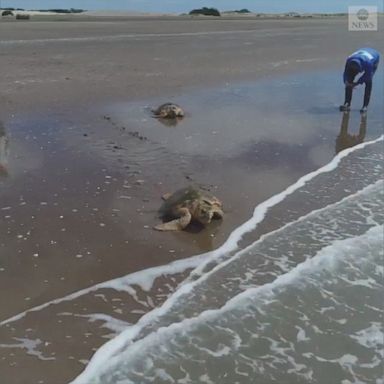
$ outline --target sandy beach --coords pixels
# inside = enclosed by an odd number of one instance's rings
[[[343,121],[336,109],[343,96],[341,74],[346,56],[361,46],[372,46],[384,53],[382,32],[349,33],[346,18],[283,20],[233,19],[211,20],[170,17],[109,17],[104,20],[89,15],[87,20],[55,21],[0,21],[0,163],[0,208],[0,369],[2,380],[7,384],[67,383],[81,372],[96,349],[112,336],[111,328],[99,327],[108,318],[89,315],[102,313],[116,316],[121,322],[112,324],[119,331],[159,304],[185,276],[184,272],[166,286],[160,282],[150,293],[139,292],[139,300],[128,300],[124,294],[106,288],[96,296],[78,297],[17,317],[30,309],[115,278],[213,250],[223,244],[232,231],[249,218],[255,206],[294,183],[298,178],[328,163],[343,145],[338,138]],[[160,222],[157,215],[162,195],[190,184],[201,186],[218,196],[224,203],[225,218],[203,230],[192,229],[179,233],[159,233],[151,228]],[[299,200],[292,199],[284,208],[280,208],[254,232],[243,239],[244,246],[306,212],[307,207]],[[151,117],[150,109],[166,101],[177,102],[186,109],[186,117],[175,126],[168,126]],[[374,139],[381,133],[383,92],[378,85],[374,92],[364,140]],[[355,133],[362,124],[357,110],[348,122]],[[356,110],[360,107],[361,91],[354,98]],[[382,85],[383,75],[381,71],[377,75]]]

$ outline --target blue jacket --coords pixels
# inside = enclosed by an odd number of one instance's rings
[[[362,48],[355,52],[350,55],[347,59],[346,64],[346,68],[348,64],[352,61],[356,62],[360,68],[359,74],[363,72],[362,76],[358,79],[358,84],[366,83],[371,81],[379,63],[380,55],[375,49],[369,48]],[[346,70],[345,68],[343,78],[345,84],[347,80]]]

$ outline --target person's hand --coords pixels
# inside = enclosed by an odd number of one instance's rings
[[[348,82],[348,81],[344,84],[348,87],[352,87],[353,88],[355,86],[354,83]]]

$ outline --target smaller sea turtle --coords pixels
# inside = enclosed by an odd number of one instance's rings
[[[160,216],[165,222],[154,227],[154,229],[161,231],[176,231],[185,229],[192,221],[197,222],[204,226],[210,223],[214,219],[221,219],[224,214],[222,208],[222,203],[214,196],[207,192],[190,186],[179,190],[172,194],[167,194],[163,196],[164,202],[159,211]]]
[[[154,117],[165,119],[173,119],[180,118],[184,117],[184,112],[182,108],[178,105],[173,103],[166,103],[161,105],[156,109],[152,110]]]

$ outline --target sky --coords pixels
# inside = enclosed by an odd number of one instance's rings
[[[381,12],[383,9],[383,0],[0,0],[0,7],[9,7],[29,9],[72,8],[79,8],[89,10],[124,10],[148,12],[165,12],[178,13],[187,12],[195,8],[199,8],[204,6],[217,8],[221,11],[246,8],[254,12],[264,12],[268,13],[292,11],[301,12],[347,12],[348,6],[358,5],[369,5],[378,6]]]

